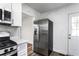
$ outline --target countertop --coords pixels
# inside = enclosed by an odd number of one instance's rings
[[[27,40],[21,39],[16,40],[18,39],[11,39],[14,41],[18,44],[27,43]]]
[[[30,42],[26,39],[21,39],[17,37],[11,37],[10,39],[14,41],[18,44],[26,43],[30,43],[32,44],[34,43]]]

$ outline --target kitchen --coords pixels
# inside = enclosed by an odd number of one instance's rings
[[[79,55],[78,50],[79,52],[78,47],[78,42],[77,40],[77,44],[76,41],[71,41],[69,40],[72,39],[74,35],[75,38],[74,39],[78,38],[78,33],[75,31],[78,31],[78,29],[74,30],[73,33],[71,33],[71,28],[70,26],[72,25],[70,20],[72,20],[71,17],[77,22],[78,21],[78,19],[79,13],[78,15],[79,9],[79,4],[77,3],[4,3],[0,4],[0,38],[1,36],[0,41],[1,48],[0,51],[0,55],[3,56],[42,56],[38,50],[39,53],[36,53],[34,47],[35,47],[34,43],[35,37],[34,39],[35,30],[34,32],[35,28],[34,27],[36,23],[41,24],[40,22],[43,22],[38,20],[46,20],[44,19],[48,20],[48,24],[50,22],[54,23],[48,27],[51,28],[49,31],[50,34],[48,34],[50,37],[52,41],[48,42],[52,44],[47,44],[43,46],[44,45],[40,45],[40,42],[39,45],[41,46],[46,47],[44,46],[49,46],[45,48],[48,48],[50,46],[52,51],[50,55],[51,56],[65,56],[70,55],[68,56],[73,55]],[[45,53],[43,53],[43,55],[47,55],[48,57],[49,50],[47,50],[47,54]],[[43,28],[47,29],[47,27],[45,27]],[[34,21],[37,21],[35,24]],[[42,50],[42,52],[45,51],[45,50]],[[74,26],[75,26],[74,24],[73,22],[73,26]],[[38,41],[44,40],[42,39]],[[42,34],[46,35],[45,33]],[[72,35],[72,38],[71,39],[71,35]],[[77,16],[76,17],[76,18],[73,17]],[[78,27],[76,26],[76,29]],[[75,44],[73,44],[71,43],[75,43]],[[45,41],[42,43],[43,44]],[[76,24],[77,26],[77,24],[76,22]],[[42,25],[38,25],[40,26]],[[39,27],[41,28],[43,27],[41,27]],[[53,26],[53,30],[52,28]],[[74,29],[75,27],[73,27]],[[46,37],[48,37],[47,35]],[[77,47],[75,47],[76,45]],[[74,51],[75,50],[77,51]]]
[[[30,18],[25,16],[25,17],[23,16],[27,14],[25,14],[25,8],[24,10],[22,9],[26,7],[22,5],[24,4],[20,3],[1,3],[0,6],[0,38],[1,44],[0,42],[1,47],[0,51],[1,49],[0,54],[2,56],[27,56],[27,42],[30,41],[26,39],[26,33],[23,32],[27,29],[24,28],[28,28],[24,26],[27,26],[29,23],[27,21],[28,24],[22,22],[26,22],[24,19],[24,18],[28,18],[28,19]],[[31,16],[31,20],[33,18],[34,19],[36,18],[32,17]],[[27,38],[29,39],[28,35]],[[31,36],[30,40],[32,38]],[[32,33],[31,31],[30,33]],[[29,13],[29,10],[28,11]]]

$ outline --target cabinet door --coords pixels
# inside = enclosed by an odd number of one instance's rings
[[[11,3],[5,3],[4,6],[4,10],[11,11]]]
[[[22,26],[22,5],[19,3],[13,3],[12,6],[12,18],[13,22],[12,26]]]
[[[18,51],[18,56],[27,56],[27,43],[21,43],[23,44],[19,44],[17,49]]]

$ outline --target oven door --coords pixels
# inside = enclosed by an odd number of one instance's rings
[[[0,56],[17,56],[17,50],[13,50],[13,51],[5,53],[1,55]]]

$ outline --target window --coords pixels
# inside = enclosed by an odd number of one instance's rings
[[[72,36],[79,36],[79,16],[74,16],[76,17],[72,17]]]

